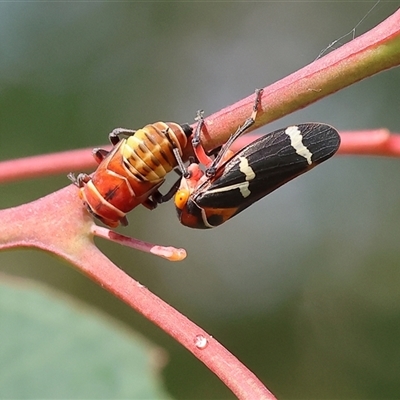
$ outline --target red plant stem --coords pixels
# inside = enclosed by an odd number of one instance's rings
[[[156,245],[126,236],[106,228],[95,225],[94,224],[91,231],[93,235],[118,243],[125,246],[130,247],[143,252],[154,254],[160,257],[162,257],[171,261],[180,261],[186,258],[187,254],[185,249],[179,248]]]
[[[63,259],[161,328],[190,351],[221,379],[239,399],[275,399],[272,395],[251,371],[207,333],[128,275],[114,264],[94,245],[92,233],[94,223],[92,218],[85,210],[77,193],[78,189],[73,185],[69,186],[33,202],[9,209],[0,210],[0,251],[13,248],[39,248]]]
[[[396,157],[400,157],[400,134],[392,134],[386,129],[378,129],[374,130],[369,130],[353,132],[341,132],[341,145],[337,154],[346,155],[364,155],[375,156]]]
[[[233,392],[240,399],[273,399],[274,397],[250,371],[222,346],[204,331],[122,271],[103,255],[93,244],[89,226],[93,223],[86,214],[76,193],[77,188],[70,186],[47,197],[17,208],[0,211],[0,250],[15,247],[37,247],[58,255],[68,261],[95,281],[160,327],[183,345],[214,372]],[[400,10],[375,28],[363,35],[295,73],[264,89],[260,109],[254,129],[314,102],[323,97],[369,76],[400,64]],[[253,95],[206,118],[206,132],[202,134],[203,145],[208,150],[220,146],[251,114],[254,99]],[[399,154],[399,138],[380,133],[376,136],[363,133],[351,141],[343,135],[342,154],[345,150],[363,153],[375,151],[380,155]],[[0,172],[6,173],[0,179],[3,183],[15,170],[12,180],[19,176],[30,177],[54,170],[54,154],[35,159],[6,162],[0,163]],[[73,160],[81,164],[81,159],[68,153],[68,170],[74,170]],[[371,145],[375,136],[376,142]]]
[[[392,134],[386,129],[382,129],[359,131],[344,131],[340,133],[341,139],[341,144],[337,154],[344,155],[384,156],[387,157],[400,157],[400,134]],[[258,138],[263,135],[247,135],[234,142],[231,148],[234,151],[238,151]]]
[[[86,255],[82,255],[79,268],[93,280],[158,326],[180,343],[220,378],[239,399],[258,400],[276,399],[273,395],[251,371],[247,368],[232,354],[216,340],[186,317],[152,293],[113,264],[100,251],[95,258],[92,252]]]
[[[378,26],[332,52],[290,75],[269,86],[264,88],[256,123],[251,127],[250,131],[304,107],[324,97],[363,79],[390,68],[400,65],[400,9]],[[205,119],[207,131],[202,136],[202,143],[206,150],[210,150],[222,145],[251,114],[254,101],[254,93],[248,97],[236,103],[221,110]]]
[[[82,171],[90,168],[92,169],[97,165],[91,154],[92,149],[84,149],[74,150],[42,155],[27,157],[14,160],[9,160],[0,162],[0,182],[6,182],[24,179],[30,179],[38,177],[59,174],[65,174],[72,171]]]
[[[373,29],[305,67],[271,85],[264,88],[259,111],[256,122],[249,131],[259,127],[304,107],[326,96],[365,78],[400,64],[400,9]],[[18,160],[0,162],[0,182],[41,176],[48,174],[62,173],[92,168],[96,165],[90,155],[90,151],[85,149],[42,156],[30,157]],[[206,150],[210,150],[223,144],[229,137],[251,114],[254,101],[254,93],[252,95],[205,118],[206,126],[206,132],[202,132],[202,143]],[[190,142],[185,151],[185,157],[192,153]],[[359,154],[356,149],[354,154]]]
[[[37,178],[46,175],[61,174],[65,174],[73,170],[83,171],[93,168],[97,165],[90,153],[92,150],[87,148],[78,150],[68,151],[46,155],[29,157],[0,162],[0,182],[4,183],[17,180]],[[381,129],[357,131],[344,131],[340,133],[342,141],[338,154],[379,156],[396,157],[400,157],[400,134],[392,133],[382,127]],[[237,151],[262,135],[251,135],[239,138],[233,145],[231,149]]]

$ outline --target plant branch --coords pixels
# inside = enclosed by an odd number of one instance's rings
[[[344,131],[340,132],[341,142],[337,155],[358,155],[371,156],[400,157],[400,134],[396,133],[392,133],[386,129],[382,128],[381,129],[354,131]],[[234,151],[238,151],[263,135],[261,133],[256,135],[249,135],[242,137],[235,141],[231,148]]]
[[[400,9],[373,29],[294,73],[265,88],[261,100],[260,110],[257,115],[256,123],[251,127],[250,131],[302,108],[324,97],[372,75],[400,64]],[[254,101],[254,93],[248,97],[205,118],[207,132],[202,134],[202,143],[207,151],[222,145],[230,136],[251,114]]]
[[[183,345],[214,372],[241,399],[274,399],[273,395],[266,389],[258,379],[231,354],[209,335],[118,268],[96,248],[93,242],[93,234],[110,238],[109,231],[96,228],[92,219],[84,207],[77,193],[78,189],[71,185],[61,190],[34,202],[10,209],[0,211],[0,250],[21,247],[33,247],[42,249],[60,257],[71,264],[160,327]],[[400,64],[400,9],[375,28],[365,34],[287,77],[265,88],[256,122],[252,128],[257,128],[301,108],[362,79]],[[0,163],[0,181],[13,180],[24,177],[42,176],[46,173],[57,173],[81,168],[83,160],[89,166],[95,165],[88,153],[64,153],[20,160]],[[222,145],[251,114],[254,98],[254,94],[206,118],[206,130],[202,136],[202,143],[207,151]],[[359,151],[363,153],[375,151],[382,155],[399,155],[399,138],[380,131],[376,134],[364,133],[353,137],[343,134],[342,153]],[[112,238],[120,242],[126,239],[115,234]],[[191,153],[191,146],[187,147],[187,154]]]
[[[12,160],[0,161],[0,182],[8,182],[26,179],[30,179],[44,176],[60,174],[66,174],[72,171],[79,171],[93,169],[98,166],[91,154],[93,148],[86,148],[84,149],[72,150],[28,157]],[[110,146],[105,146],[106,149],[110,149]]]
[[[137,250],[142,251],[147,253],[151,253],[169,260],[172,261],[180,261],[186,258],[186,250],[182,249],[183,248],[178,249],[174,247],[165,247],[142,241],[123,235],[106,228],[93,225],[91,231],[93,235],[133,248]]]
[[[400,65],[400,9],[373,29],[296,72],[264,88],[261,100],[261,109],[258,113],[256,123],[251,127],[250,131],[304,107],[324,97],[374,74],[396,66]],[[91,158],[89,149],[78,150],[0,162],[0,183],[8,181],[93,168],[96,164]],[[202,134],[202,143],[206,150],[210,150],[222,145],[251,114],[254,101],[254,93],[248,97],[205,118],[206,132]],[[189,142],[185,152],[186,157],[193,153]]]
[[[24,247],[42,249],[65,260],[115,296],[158,326],[184,346],[200,360],[224,382],[239,399],[274,399],[273,395],[266,389],[256,376],[218,342],[202,329],[129,276],[109,260],[94,244],[92,235],[94,224],[92,219],[82,207],[82,203],[77,194],[78,189],[73,184],[67,187],[38,200],[12,209],[0,210],[0,250]]]

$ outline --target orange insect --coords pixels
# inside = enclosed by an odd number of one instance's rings
[[[171,188],[170,192],[163,196],[157,189],[164,183],[166,174],[178,166],[177,153],[181,159],[188,138],[192,133],[192,128],[186,124],[156,122],[136,131],[122,128],[118,128],[112,131],[109,136],[110,141],[114,146],[110,152],[103,149],[93,149],[93,155],[99,165],[96,171],[91,175],[81,173],[76,177],[70,173],[69,177],[80,189],[80,196],[83,200],[89,212],[110,227],[129,224],[125,215],[134,208],[141,204],[150,209],[154,209],[158,204],[171,198],[176,191],[176,187]]]

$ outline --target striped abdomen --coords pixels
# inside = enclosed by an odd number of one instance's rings
[[[94,150],[95,157],[100,163],[97,169],[92,176],[80,174],[75,181],[80,188],[81,196],[89,211],[107,225],[114,227],[120,224],[127,225],[126,214],[138,205],[142,204],[151,209],[157,206],[157,202],[151,197],[157,192],[160,185],[164,182],[166,174],[177,166],[177,162],[173,152],[174,148],[178,149],[180,156],[187,143],[187,138],[192,132],[190,126],[173,123],[156,122],[136,131],[117,129],[110,134],[110,139],[115,145],[108,154],[103,150]],[[119,136],[128,136],[123,138]]]

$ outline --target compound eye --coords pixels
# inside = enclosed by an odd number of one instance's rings
[[[184,208],[188,201],[190,194],[189,190],[187,189],[179,189],[175,195],[174,202],[176,207],[181,210]]]

